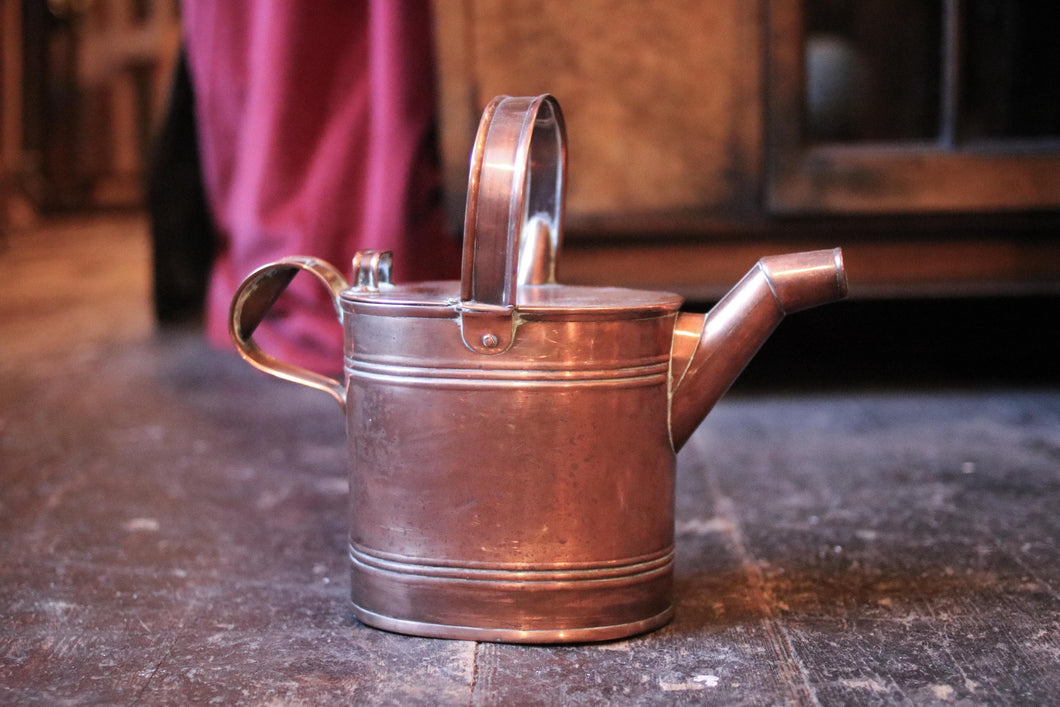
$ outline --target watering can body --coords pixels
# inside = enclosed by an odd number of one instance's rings
[[[613,638],[659,625],[669,617],[673,552],[673,452],[667,427],[669,348],[679,299],[647,301],[639,311],[589,310],[578,302],[578,318],[551,302],[535,310],[526,299],[545,299],[553,286],[523,287],[517,334],[509,351],[489,358],[465,347],[453,306],[432,292],[433,306],[395,312],[366,292],[343,298],[353,349],[346,352],[346,397],[350,462],[352,593],[359,618],[372,625],[419,634],[487,640],[563,641]]]
[[[498,98],[486,109],[472,156],[462,281],[392,284],[388,253],[363,252],[354,261],[352,285],[331,265],[310,257],[294,257],[271,263],[248,276],[232,301],[232,337],[248,362],[274,375],[324,390],[336,398],[346,411],[350,475],[352,599],[359,620],[379,628],[425,636],[498,641],[549,643],[614,639],[657,628],[673,616],[674,482],[676,451],[786,312],[843,296],[845,284],[838,250],[764,260],[707,318],[680,314],[681,297],[665,292],[559,285],[553,279],[561,229],[566,148],[562,117],[554,98]],[[340,382],[279,362],[255,346],[252,332],[293,275],[305,270],[329,288],[345,332],[344,380]]]

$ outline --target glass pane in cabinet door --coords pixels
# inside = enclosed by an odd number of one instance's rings
[[[1034,0],[965,0],[963,24],[965,39],[963,47],[961,133],[963,139],[1060,137],[1060,2]]]
[[[812,142],[934,141],[939,133],[942,41],[942,3],[923,0],[804,0],[805,115],[806,138]]]

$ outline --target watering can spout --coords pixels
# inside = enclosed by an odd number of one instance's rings
[[[841,299],[846,295],[847,285],[841,250],[837,248],[762,258],[744,277],[706,316],[681,313],[676,323],[671,361],[671,436],[675,449],[680,449],[719,399],[726,391],[786,314]]]

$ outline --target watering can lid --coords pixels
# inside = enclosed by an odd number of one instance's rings
[[[538,318],[543,317],[553,318],[580,315],[596,318],[628,318],[677,310],[684,300],[678,295],[670,292],[611,287],[578,286],[555,284],[522,285],[517,288],[517,301],[515,308],[522,317]],[[381,281],[377,290],[354,286],[342,292],[342,300],[356,310],[381,313],[378,308],[397,308],[389,314],[412,316],[452,316],[454,308],[461,308],[460,281],[428,281],[418,283],[394,285]]]

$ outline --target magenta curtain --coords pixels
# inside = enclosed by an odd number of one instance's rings
[[[434,92],[431,21],[428,1],[382,0],[184,0],[185,43],[196,103],[196,117],[207,196],[222,242],[211,276],[205,320],[209,339],[228,347],[227,310],[236,286],[253,268],[286,255],[312,255],[329,261],[347,274],[355,251],[370,248],[394,251],[397,282],[457,277],[459,272],[459,243],[445,231],[433,138]],[[265,350],[290,362],[328,373],[342,368],[342,333],[324,290],[312,277],[296,277],[274,319],[264,322],[254,335]]]

